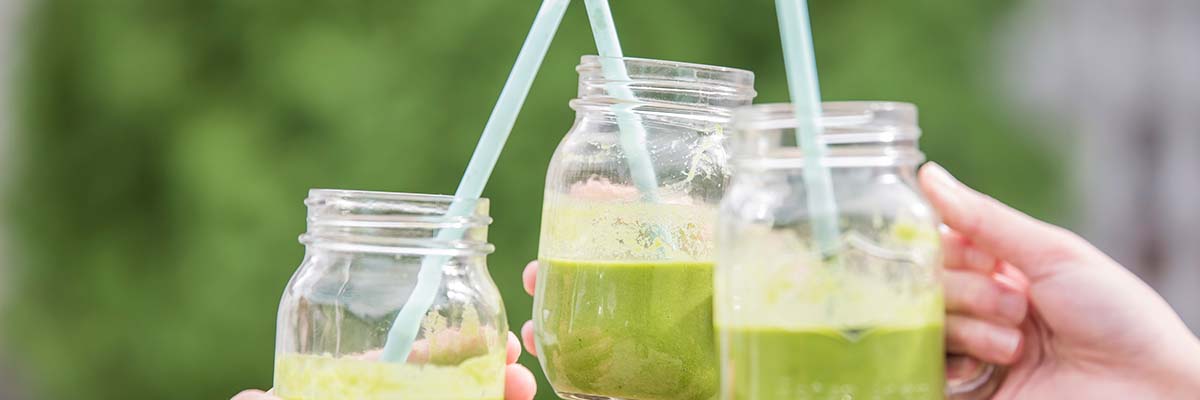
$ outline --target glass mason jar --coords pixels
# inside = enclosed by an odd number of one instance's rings
[[[720,210],[715,289],[715,320],[721,356],[721,398],[726,400],[773,399],[940,399],[981,389],[979,379],[992,371],[985,367],[948,390],[945,386],[944,318],[939,219],[916,186],[916,167],[925,160],[917,145],[920,134],[914,105],[884,102],[835,102],[824,104],[823,139],[829,149],[823,164],[831,174],[840,235],[833,251],[821,255],[811,232],[812,223],[804,178],[804,159],[795,137],[796,118],[790,104],[760,105],[739,110],[734,120],[733,158],[734,176]]]
[[[308,207],[308,231],[299,239],[307,247],[304,259],[285,289],[279,310],[275,370],[275,393],[286,400],[314,400],[503,399],[507,325],[502,299],[487,270],[486,257],[494,248],[487,242],[488,200],[473,200],[472,215],[458,218],[445,215],[454,198],[446,196],[335,190],[312,190],[305,203]],[[399,310],[410,300],[422,264],[436,262],[442,274],[435,300],[422,319],[419,333],[406,360],[390,362],[379,359]],[[464,231],[459,240],[438,239],[438,234],[444,230]]]
[[[579,66],[579,98],[570,102],[578,117],[556,150],[547,173],[539,254],[540,266],[534,306],[535,339],[543,369],[558,396],[570,399],[713,399],[718,387],[715,342],[712,330],[712,271],[716,209],[729,177],[725,140],[733,108],[749,104],[754,96],[752,72],[728,68],[644,59],[605,59],[586,55]],[[627,81],[605,80],[600,62],[623,62],[631,79]],[[654,172],[652,191],[640,186],[631,168],[648,167]],[[627,142],[631,120],[645,133],[643,144]],[[619,97],[624,89],[634,97]]]

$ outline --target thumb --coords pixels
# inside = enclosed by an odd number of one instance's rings
[[[1058,269],[1069,264],[1063,262],[1084,257],[1090,247],[1083,239],[1065,229],[1040,221],[1007,206],[962,184],[937,163],[929,162],[921,168],[918,175],[919,184],[947,226],[959,232],[975,246],[1015,266],[1033,280],[1052,274]]]

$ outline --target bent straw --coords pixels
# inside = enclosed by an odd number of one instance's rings
[[[544,0],[483,132],[446,215],[450,217],[467,217],[472,213],[491,174],[555,34],[569,4],[569,0]],[[381,355],[382,360],[390,362],[402,362],[407,360],[418,332],[423,315],[431,308],[441,284],[442,268],[449,256],[430,256],[425,259],[418,273],[418,282],[407,302],[402,306],[388,334],[388,338]],[[437,236],[437,240],[457,240],[463,236],[465,228],[442,229]]]
[[[804,152],[804,177],[807,187],[806,192],[813,223],[812,230],[822,255],[827,257],[836,249],[838,236],[837,213],[830,173],[822,161],[826,150],[824,142],[821,138],[822,128],[820,121],[822,111],[818,78],[808,9],[806,0],[777,0],[776,4],[784,52],[790,96],[795,109],[797,142]]]
[[[613,106],[620,131],[620,143],[630,165],[632,180],[645,201],[657,202],[657,179],[646,145],[646,133],[639,117],[633,112],[636,102],[635,94],[625,85],[630,81],[623,58],[623,54],[607,0],[584,0],[587,10],[598,52],[607,90],[616,98],[625,104]]]

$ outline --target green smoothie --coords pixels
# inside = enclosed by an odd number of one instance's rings
[[[718,366],[712,320],[712,263],[665,262],[655,263],[584,262],[542,259],[540,265],[534,315],[537,332],[536,339],[541,361],[548,378],[560,395],[587,394],[619,399],[658,400],[715,399],[718,388]]]
[[[828,399],[939,400],[943,398],[944,374],[943,330],[941,324],[906,328],[879,328],[843,331],[817,329],[809,330],[794,330],[774,328],[718,327],[724,351],[729,354],[724,399],[737,400],[823,400]]]
[[[502,400],[504,393],[504,360],[507,354],[501,349],[468,359],[455,366],[421,365],[382,362],[364,357],[340,357],[292,354],[283,355],[276,358],[274,383],[276,395],[285,400],[404,400],[411,399],[434,400]]]

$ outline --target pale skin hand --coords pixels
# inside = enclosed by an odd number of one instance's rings
[[[946,239],[958,243],[954,257],[948,253],[948,263],[955,258],[969,269],[986,270],[988,266],[1003,269],[1027,282],[1030,309],[1027,318],[1020,324],[1022,346],[994,399],[1192,399],[1200,397],[1200,342],[1158,294],[1113,260],[1075,234],[1027,216],[961,184],[939,166],[930,163],[919,172],[920,185],[951,231]],[[967,353],[992,361],[1006,361],[981,355],[968,344]],[[947,283],[947,297],[954,290],[952,281]],[[982,327],[977,336],[986,336]]]
[[[505,387],[505,400],[532,400],[536,391],[536,382],[532,373],[522,365],[515,364],[521,353],[521,347],[515,335],[510,332],[508,336],[507,351],[507,361]],[[281,400],[280,398],[259,390],[247,390],[236,395],[230,400]]]
[[[1200,343],[1156,292],[1090,244],[1069,231],[1038,221],[962,185],[939,166],[931,163],[920,171],[919,184],[949,227],[942,234],[945,254],[946,336],[948,351],[1009,367],[1009,372],[993,399],[1006,400],[1136,398],[1188,399],[1200,397]],[[532,261],[523,273],[526,292],[533,294],[538,266]],[[522,326],[522,337],[527,350],[536,356],[531,321]]]

